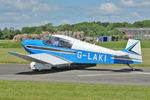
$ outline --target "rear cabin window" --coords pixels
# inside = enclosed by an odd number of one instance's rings
[[[45,39],[43,41],[44,44],[47,45],[59,47],[66,48],[71,48],[72,46],[72,45],[69,40],[63,39],[58,37],[50,36]]]

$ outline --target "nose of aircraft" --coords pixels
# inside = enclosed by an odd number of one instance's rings
[[[41,45],[42,41],[41,43],[41,40],[24,40],[22,43],[22,44],[24,47],[28,45]]]
[[[42,41],[40,40],[24,40],[22,43],[22,44],[24,48],[27,52],[32,53],[32,51],[27,47],[32,46],[38,46],[42,44]]]
[[[23,46],[29,45],[29,40],[24,40],[22,43]]]

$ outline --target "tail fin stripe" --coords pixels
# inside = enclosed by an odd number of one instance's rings
[[[137,42],[135,43],[126,49],[126,50],[130,51],[131,49],[135,47],[135,45],[139,42]]]
[[[126,51],[133,54],[140,55],[142,55],[136,52],[137,51],[132,50],[139,42],[138,40],[137,42],[128,47],[125,51]]]
[[[128,54],[129,60],[129,61],[133,61],[132,64],[135,63],[142,63],[142,57],[141,48],[141,44],[139,40],[129,39],[127,43],[126,49],[121,51],[129,53]],[[121,60],[128,60],[128,59],[121,58],[123,59]]]
[[[136,55],[141,55],[133,51],[132,52],[127,50],[120,50],[124,52],[125,52]]]
[[[133,43],[133,46],[131,48],[130,47],[128,51],[132,52],[138,55],[141,55],[136,52],[132,50],[138,43],[137,41],[134,45]]]

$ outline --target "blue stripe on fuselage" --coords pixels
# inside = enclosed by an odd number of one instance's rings
[[[114,64],[132,64],[143,63],[141,62],[129,60],[124,60],[118,59],[114,59]]]

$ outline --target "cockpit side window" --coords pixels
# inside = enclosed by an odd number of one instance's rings
[[[72,45],[69,40],[67,40],[65,39],[52,36],[51,36],[47,37],[47,38],[43,40],[43,43],[46,45],[55,46],[65,48],[71,48],[72,46]]]

